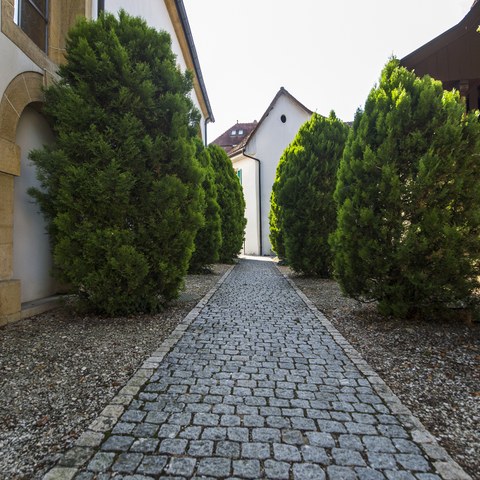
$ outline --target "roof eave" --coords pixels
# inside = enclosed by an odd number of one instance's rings
[[[187,68],[193,71],[195,75],[194,82],[194,89],[199,100],[202,112],[207,121],[214,122],[215,120],[209,99],[205,84],[191,30],[183,0],[164,0],[170,16],[186,62]]]
[[[477,17],[480,12],[480,3],[474,3],[469,11],[460,22],[404,57],[400,61],[401,64],[414,64],[443,47],[449,43],[461,37],[471,31],[471,28],[477,29],[478,25],[474,18]]]
[[[287,96],[302,109],[306,111],[311,116],[314,112],[309,109],[304,105],[300,102],[292,95],[282,86],[279,90],[261,118],[246,140],[243,150],[246,150],[249,143],[256,133],[260,126],[270,113],[279,97],[282,95],[286,95]]]

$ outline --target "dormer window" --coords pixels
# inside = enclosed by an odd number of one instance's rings
[[[46,52],[47,50],[48,26],[48,0],[17,0],[15,13],[16,22],[20,27],[40,49]]]

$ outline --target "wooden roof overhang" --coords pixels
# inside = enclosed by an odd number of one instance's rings
[[[471,81],[480,79],[480,35],[477,31],[480,23],[480,2],[475,1],[467,15],[456,25],[400,60],[400,64],[415,72],[418,76],[429,75],[443,82],[446,89],[467,87]]]

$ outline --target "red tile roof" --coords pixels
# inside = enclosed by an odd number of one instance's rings
[[[228,153],[243,142],[257,126],[257,121],[249,123],[238,123],[238,122],[213,141],[212,143],[217,145],[224,149]]]

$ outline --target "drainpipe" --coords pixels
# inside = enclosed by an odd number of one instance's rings
[[[206,148],[208,146],[207,137],[207,125],[210,121],[211,123],[211,117],[209,116],[205,119],[204,124],[204,143]]]
[[[259,182],[258,196],[259,210],[259,232],[260,248],[259,253],[261,257],[263,254],[263,250],[262,245],[263,241],[262,228],[262,200],[261,177],[261,163],[259,159],[249,155],[245,151],[245,147],[242,151],[242,154],[246,157],[251,159],[257,162],[258,166]]]

